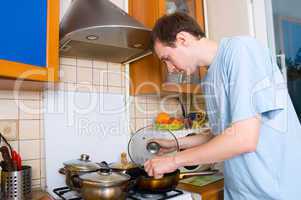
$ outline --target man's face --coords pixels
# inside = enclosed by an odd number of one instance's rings
[[[175,46],[171,47],[166,45],[159,41],[155,41],[154,49],[158,57],[162,62],[166,64],[168,71],[173,72],[184,72],[188,74],[189,75],[193,73],[196,69],[197,67],[194,61],[195,60],[188,49],[187,46],[175,42]]]

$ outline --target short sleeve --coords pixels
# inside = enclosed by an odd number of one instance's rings
[[[258,114],[265,119],[271,119],[279,113],[284,107],[283,101],[284,95],[281,89],[283,85],[281,84],[282,76],[279,70],[272,62],[267,49],[263,48],[255,39],[250,39],[246,41],[238,41],[234,42],[232,52],[227,63],[227,79],[229,87],[228,90],[228,94],[231,116],[231,123],[250,118],[255,116]]]

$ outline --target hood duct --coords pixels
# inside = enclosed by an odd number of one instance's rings
[[[60,54],[63,56],[75,56],[85,58],[92,58],[105,60],[110,62],[123,63],[127,63],[147,55],[151,54],[149,42],[150,42],[150,33],[151,31],[108,0],[74,0],[64,16],[60,24]]]

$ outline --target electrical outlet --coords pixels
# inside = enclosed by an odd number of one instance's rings
[[[0,120],[0,133],[8,140],[17,140],[17,121],[15,120]]]

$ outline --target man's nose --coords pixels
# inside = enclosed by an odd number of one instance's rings
[[[175,66],[168,62],[165,63],[169,72],[175,72],[176,70]]]

